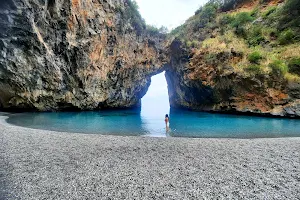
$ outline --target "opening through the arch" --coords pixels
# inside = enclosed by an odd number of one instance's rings
[[[144,128],[148,131],[151,135],[156,134],[155,136],[166,136],[164,135],[166,134],[162,135],[161,134],[166,131],[161,131],[166,128],[165,125],[164,120],[165,114],[169,114],[170,110],[170,109],[167,84],[165,76],[165,72],[163,72],[157,75],[156,75],[151,78],[151,84],[146,95],[142,98],[142,101],[141,116]]]

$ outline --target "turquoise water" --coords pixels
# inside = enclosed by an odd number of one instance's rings
[[[19,126],[57,131],[100,134],[119,135],[152,136],[155,137],[191,137],[226,138],[250,138],[273,137],[300,137],[300,120],[291,119],[266,118],[251,116],[241,116],[221,114],[217,114],[170,109],[168,99],[167,86],[163,73],[152,77],[152,83],[146,95],[142,100],[142,110],[103,111],[93,112],[75,112],[53,113],[29,113],[15,114],[6,121]],[[170,113],[170,129],[167,133],[164,121],[164,115]]]
[[[250,116],[240,116],[197,112],[193,112],[182,110],[170,110],[170,131],[166,132],[163,115],[158,116],[154,115],[155,111],[146,115],[146,112],[125,110],[123,111],[80,112],[78,113],[73,112],[61,113],[28,113],[18,114],[9,118],[8,122],[16,125],[34,128],[61,131],[85,133],[124,135],[164,137],[168,136],[175,137],[198,137],[221,138],[249,138],[272,137],[295,137],[300,136],[300,120],[290,119],[265,118]]]

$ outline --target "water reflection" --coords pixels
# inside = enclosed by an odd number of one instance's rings
[[[70,132],[91,133],[99,134],[144,136],[163,137],[169,136],[174,137],[193,137],[226,138],[249,138],[272,137],[300,137],[300,120],[270,118],[266,118],[250,116],[241,116],[221,114],[216,114],[200,112],[193,112],[185,110],[170,109],[167,92],[167,85],[165,79],[164,74],[160,74],[152,78],[152,83],[148,92],[142,100],[142,106],[141,110],[119,110],[91,112],[75,112],[53,113],[31,113],[17,114],[9,118],[7,121],[13,124],[33,128]],[[165,120],[165,114],[169,114],[170,118],[170,130],[166,131]]]
[[[119,135],[151,136],[160,137],[164,137],[168,136],[175,137],[198,137],[221,138],[250,138],[273,137],[300,137],[300,120],[256,117],[252,116],[240,116],[221,114],[215,114],[172,109],[170,111],[170,130],[167,134],[164,119],[167,110],[162,107],[157,106],[156,108],[141,111],[137,110],[87,112],[41,113],[33,113],[15,114],[7,120],[11,124],[33,128],[59,131],[102,134]]]
[[[172,129],[171,136],[178,137],[198,137],[221,138],[250,138],[273,137],[295,137],[300,136],[300,121],[295,119],[263,118],[265,117],[247,116],[234,115],[222,114],[216,114],[201,112],[194,112],[185,110],[171,109],[170,111],[171,125]]]
[[[150,108],[148,112],[144,111],[141,113],[142,127],[145,131],[146,130],[148,136],[159,137],[166,137],[166,134],[167,132],[164,120],[165,118],[164,119],[165,114],[169,113],[170,112],[165,109],[158,109],[150,110]]]
[[[32,128],[53,130],[56,131],[67,131],[85,133],[105,134],[128,135],[135,135],[135,136],[147,134],[149,132],[143,129],[141,115],[140,110],[113,110],[115,111],[83,112],[67,112],[45,113],[28,113],[20,114],[10,117],[7,121],[16,125],[27,126]]]
[[[127,135],[131,135],[142,136],[142,135],[158,137],[167,137],[167,132],[164,120],[165,114],[169,114],[170,109],[168,96],[167,85],[164,73],[152,77],[152,82],[146,95],[142,100],[142,108],[134,110],[121,110],[90,112],[85,112],[41,113],[28,113],[16,115],[6,120],[9,122],[17,125],[40,129],[45,129],[57,131],[64,131],[85,133]]]

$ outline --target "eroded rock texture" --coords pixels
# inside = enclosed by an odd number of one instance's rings
[[[5,109],[30,109],[43,111],[72,109],[87,110],[92,109],[133,107],[138,105],[141,98],[146,92],[151,80],[151,76],[163,70],[165,59],[161,43],[164,39],[160,37],[153,38],[142,31],[136,31],[130,20],[123,17],[128,5],[128,1],[116,0],[0,0],[0,108]]]
[[[171,107],[184,108],[198,110],[224,112],[243,113],[264,115],[294,117],[300,117],[300,87],[299,83],[291,82],[287,81],[281,74],[260,74],[254,75],[238,71],[231,67],[232,63],[239,61],[244,57],[233,49],[218,53],[214,59],[206,59],[209,54],[205,49],[195,52],[190,48],[185,47],[180,41],[174,40],[170,46],[169,51],[171,56],[170,67],[165,71],[169,89],[169,95]]]

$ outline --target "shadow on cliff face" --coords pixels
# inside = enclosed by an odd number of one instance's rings
[[[48,0],[47,8],[51,17],[53,17],[54,16],[56,12],[55,11],[55,2],[56,4],[55,0]]]
[[[170,59],[170,63],[166,69],[166,74],[165,74],[168,86],[168,90],[169,96],[170,106],[174,108],[187,108],[191,106],[199,108],[204,107],[211,104],[215,101],[212,87],[203,84],[201,80],[194,79],[190,79],[186,76],[195,69],[189,67],[188,63],[189,63],[192,55],[180,40],[175,39],[171,44],[169,49]]]

